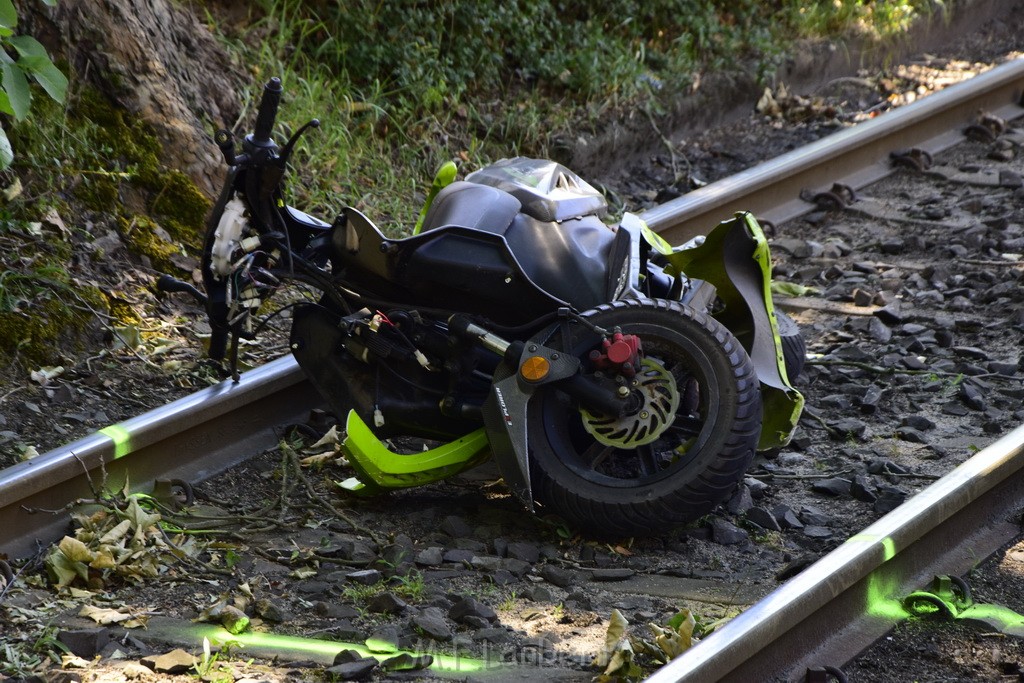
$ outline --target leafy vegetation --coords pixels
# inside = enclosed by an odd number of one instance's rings
[[[696,641],[708,635],[723,623],[725,619],[707,623],[684,607],[663,624],[648,623],[650,638],[630,633],[628,621],[617,609],[613,609],[609,619],[604,647],[598,652],[592,663],[594,667],[604,670],[593,679],[598,683],[630,682],[642,679],[645,666],[641,667],[636,659],[638,655],[642,657],[649,671],[652,662],[661,667],[691,648]]]
[[[828,3],[693,0],[612,0],[599,4],[554,0],[413,2],[262,0],[252,28],[222,37],[261,80],[279,74],[287,88],[281,127],[292,130],[309,118],[320,117],[325,125],[306,142],[307,157],[298,159],[296,166],[307,171],[293,201],[330,215],[343,203],[365,208],[399,235],[409,230],[423,190],[439,164],[452,158],[472,169],[492,159],[520,154],[562,159],[577,138],[636,110],[657,114],[668,110],[675,98],[692,90],[705,72],[740,69],[766,80],[775,71],[795,38],[852,35],[881,40],[903,30],[913,18],[942,4],[933,0],[837,0]],[[210,28],[222,29],[211,16]]]
[[[45,48],[33,37],[26,35],[15,35],[18,19],[17,11],[11,0],[0,0],[0,80],[0,112],[13,116],[19,121],[25,120],[29,113],[32,95],[27,78],[32,77],[53,100],[61,103],[64,99],[68,82],[66,77],[52,62]],[[5,131],[0,126],[0,170],[9,166],[14,155]],[[56,0],[42,0],[50,6],[56,5]]]
[[[67,647],[56,638],[58,627],[54,625],[47,625],[36,631],[35,635],[9,639],[5,638],[0,651],[0,673],[20,679],[27,679],[36,671],[47,665],[60,665],[61,655],[68,652]],[[26,622],[36,615],[18,614],[14,622]]]

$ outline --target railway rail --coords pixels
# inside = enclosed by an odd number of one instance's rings
[[[1019,472],[1024,463],[1024,427],[1018,427],[825,556],[655,674],[650,681],[803,680],[810,669],[824,665],[840,666],[892,626],[900,611],[887,608],[937,574],[956,574],[1020,533],[1010,516],[1024,505],[1024,479]],[[316,403],[313,391],[289,357],[245,373],[240,384],[226,382],[0,472],[0,553],[16,559],[62,536],[67,522],[61,516],[30,514],[29,508],[57,508],[91,495],[93,482],[105,478],[116,487],[128,477],[135,486],[157,479],[201,480],[234,465],[249,454],[276,442],[282,426],[301,420]],[[1023,116],[1024,60],[1017,60],[915,103],[647,211],[642,218],[670,241],[677,244],[731,214],[739,206],[777,225],[817,208],[814,201],[838,182],[856,192],[893,171],[892,152],[913,148],[917,156],[933,158],[957,142],[982,110],[1004,122]]]
[[[925,585],[933,575],[959,575],[1022,533],[1017,517],[1024,506],[1024,428],[1020,426],[826,556],[648,679],[653,683],[730,680],[803,680],[809,670],[842,666],[906,616],[899,605],[900,598]],[[673,241],[690,236],[697,226],[720,217],[731,206],[752,206],[756,215],[781,224],[815,208],[810,198],[838,183],[859,190],[894,172],[893,154],[915,148],[933,157],[963,140],[964,130],[975,123],[980,111],[1011,121],[1024,115],[1024,60],[1017,60],[910,106],[852,128],[648,211],[644,219]]]

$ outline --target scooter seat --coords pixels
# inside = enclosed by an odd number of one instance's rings
[[[503,235],[521,209],[520,201],[503,190],[488,186],[456,180],[438,193],[428,211],[422,227],[423,232],[442,227],[455,226],[480,230],[496,234]]]

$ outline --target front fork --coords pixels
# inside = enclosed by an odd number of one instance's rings
[[[581,361],[572,355],[533,341],[508,341],[460,316],[455,316],[448,322],[450,332],[501,356],[504,362],[495,373],[491,391],[483,406],[484,425],[493,455],[503,477],[512,492],[532,512],[533,502],[530,479],[528,441],[528,403],[539,386],[552,385],[574,398],[587,410],[610,416],[620,417],[627,408],[626,398],[613,383],[603,384],[581,373]]]
[[[539,387],[547,385],[555,386],[578,401],[581,406],[592,412],[612,416],[621,416],[627,409],[629,392],[611,380],[604,380],[581,374],[581,361],[572,355],[533,341],[509,341],[457,314],[449,322],[449,333],[503,358],[493,377],[491,391],[482,408],[484,427],[454,441],[421,453],[404,455],[391,452],[353,410],[348,412],[347,436],[342,448],[358,476],[340,484],[355,493],[371,493],[382,490],[415,486],[443,479],[480,463],[489,449],[510,489],[528,509],[533,510],[528,453],[528,403]]]

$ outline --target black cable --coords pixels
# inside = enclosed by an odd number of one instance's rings
[[[382,368],[386,370],[399,380],[425,393],[441,396],[446,396],[446,391],[424,386],[398,373],[398,371],[392,368],[386,363],[379,361],[375,363],[378,368]]]
[[[297,301],[283,306],[271,313],[265,316],[258,324],[252,334],[257,335],[265,328],[269,325],[271,321],[280,315],[284,311],[302,305],[306,305],[316,307],[326,312],[336,315],[340,319],[337,312],[317,302],[307,301]]]
[[[317,266],[296,255],[294,257],[306,272],[301,273],[289,272],[274,269],[267,271],[274,276],[281,276],[313,287],[329,297],[343,309],[345,315],[351,315],[353,311],[349,303],[342,294],[338,292],[334,282]]]
[[[401,329],[387,318],[389,324],[391,329],[399,335],[400,337],[411,350],[415,352],[419,351],[419,350]]]

